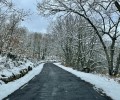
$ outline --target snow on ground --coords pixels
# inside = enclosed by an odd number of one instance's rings
[[[82,80],[86,80],[85,81],[90,83],[94,85],[96,87],[94,88],[101,89],[104,91],[102,92],[109,96],[114,100],[120,100],[120,84],[117,82],[113,80],[115,79],[111,79],[107,77],[93,74],[89,73],[86,73],[75,70],[71,68],[67,67],[64,66],[59,64],[60,63],[56,63],[54,64],[61,68],[77,76],[78,78],[79,76]]]
[[[33,70],[28,72],[28,74],[27,74],[23,77],[19,79],[12,82],[7,83],[9,84],[4,84],[0,85],[0,100],[6,97],[10,94],[14,92],[14,91],[18,89],[23,85],[30,81],[34,76],[40,73],[42,69],[44,64],[43,63],[37,66],[38,67],[33,68]]]
[[[7,78],[8,77],[13,76],[13,73],[15,75],[20,74],[20,71],[24,69],[28,69],[29,65],[32,69],[34,66],[34,65],[30,60],[23,58],[19,58],[19,60],[17,59],[18,60],[13,60],[9,58],[6,56],[1,56],[0,54],[0,78],[3,78],[3,76]]]
[[[33,69],[33,63],[31,61],[23,62],[22,61],[23,64],[19,66],[14,66],[13,62],[11,60],[9,63],[9,66],[11,66],[11,68],[7,68],[3,67],[3,68],[0,72],[0,77],[1,79],[1,75],[5,75],[7,77],[12,76],[12,74],[16,75],[20,73],[20,70],[27,68],[29,67],[27,66],[31,66]],[[4,65],[5,64],[1,65],[4,66]],[[11,64],[10,65],[10,63],[11,63]]]

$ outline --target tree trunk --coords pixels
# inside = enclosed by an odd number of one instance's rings
[[[115,0],[115,5],[117,8],[120,13],[120,4],[116,1]]]
[[[117,62],[114,73],[115,77],[117,75],[119,70],[120,64],[120,52],[117,58]]]
[[[114,53],[115,49],[114,51],[115,47],[115,39],[112,39],[112,43],[110,49],[110,58],[109,71],[109,75],[112,75],[113,73],[113,65]]]

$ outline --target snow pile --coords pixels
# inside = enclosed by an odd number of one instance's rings
[[[4,75],[7,77],[12,76],[12,74],[16,74],[15,75],[20,73],[20,70],[27,68],[29,66],[33,67],[33,63],[29,61],[29,62],[22,64],[22,65],[10,68],[6,69],[8,68],[4,68],[4,69],[0,71],[0,75]],[[12,63],[11,61],[10,63]],[[14,66],[14,65],[13,64],[13,66]],[[2,76],[0,76],[0,77],[1,77]]]
[[[34,66],[33,67],[34,64],[32,62],[26,59],[20,61],[19,59],[18,61],[16,60],[13,61],[12,59],[9,59],[6,57],[5,56],[3,57],[0,56],[0,78],[4,78],[7,77],[5,78],[12,76],[13,76],[13,73],[15,75],[20,74],[20,71],[26,68],[27,68],[27,70],[29,65],[32,69]]]
[[[104,91],[102,92],[109,96],[113,99],[116,100],[120,100],[120,84],[117,82],[113,80],[115,79],[111,79],[107,77],[93,74],[89,73],[86,73],[75,70],[71,68],[67,67],[64,66],[59,64],[60,63],[56,63],[54,64],[61,68],[77,76],[78,78],[79,76],[82,80],[86,80],[85,81],[90,83],[94,85],[95,87],[96,88],[101,89]]]
[[[34,70],[31,71],[27,73],[29,74],[27,74],[23,77],[19,79],[12,82],[7,83],[9,84],[4,84],[0,85],[0,100],[6,97],[10,94],[14,92],[14,91],[18,89],[23,85],[30,81],[34,76],[40,73],[42,69],[44,64],[40,64],[40,65],[32,69]]]

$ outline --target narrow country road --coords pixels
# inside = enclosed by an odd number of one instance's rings
[[[46,63],[41,73],[33,78],[28,84],[26,84],[16,91],[4,99],[5,100],[112,100],[109,97],[102,95],[93,89],[93,86],[88,83],[85,82],[81,80],[75,76],[67,72],[53,64],[49,63]]]

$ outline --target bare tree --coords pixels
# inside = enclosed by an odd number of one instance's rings
[[[14,36],[12,35],[16,34],[15,31],[18,27],[18,26],[22,20],[23,22],[25,17],[26,18],[29,14],[29,12],[25,12],[24,10],[15,10],[15,12],[14,10],[10,16],[9,21],[9,23],[7,25],[7,31],[8,29],[7,36],[7,40],[8,44],[6,48],[11,48],[11,41],[13,37],[14,39]]]
[[[0,52],[2,52],[2,48],[3,48],[6,36],[6,23],[9,17],[9,15],[11,11],[11,10],[13,7],[13,6],[12,2],[10,2],[7,0],[1,0],[0,3]]]
[[[94,33],[94,31],[90,26],[88,29],[87,25],[88,26],[86,21],[78,16],[73,16],[69,14],[70,15],[65,16],[65,19],[63,16],[62,18],[58,17],[57,20],[54,24],[52,28],[53,31],[51,32],[54,34],[55,44],[58,45],[54,47],[57,48],[61,48],[62,52],[59,51],[59,56],[63,55],[62,56],[62,57],[67,67],[68,66],[74,66],[72,67],[79,69],[77,70],[82,70],[84,67],[89,68],[91,69],[94,65],[98,63],[97,60],[95,61],[96,58],[95,57],[96,50],[95,45],[97,45],[97,37]]]

